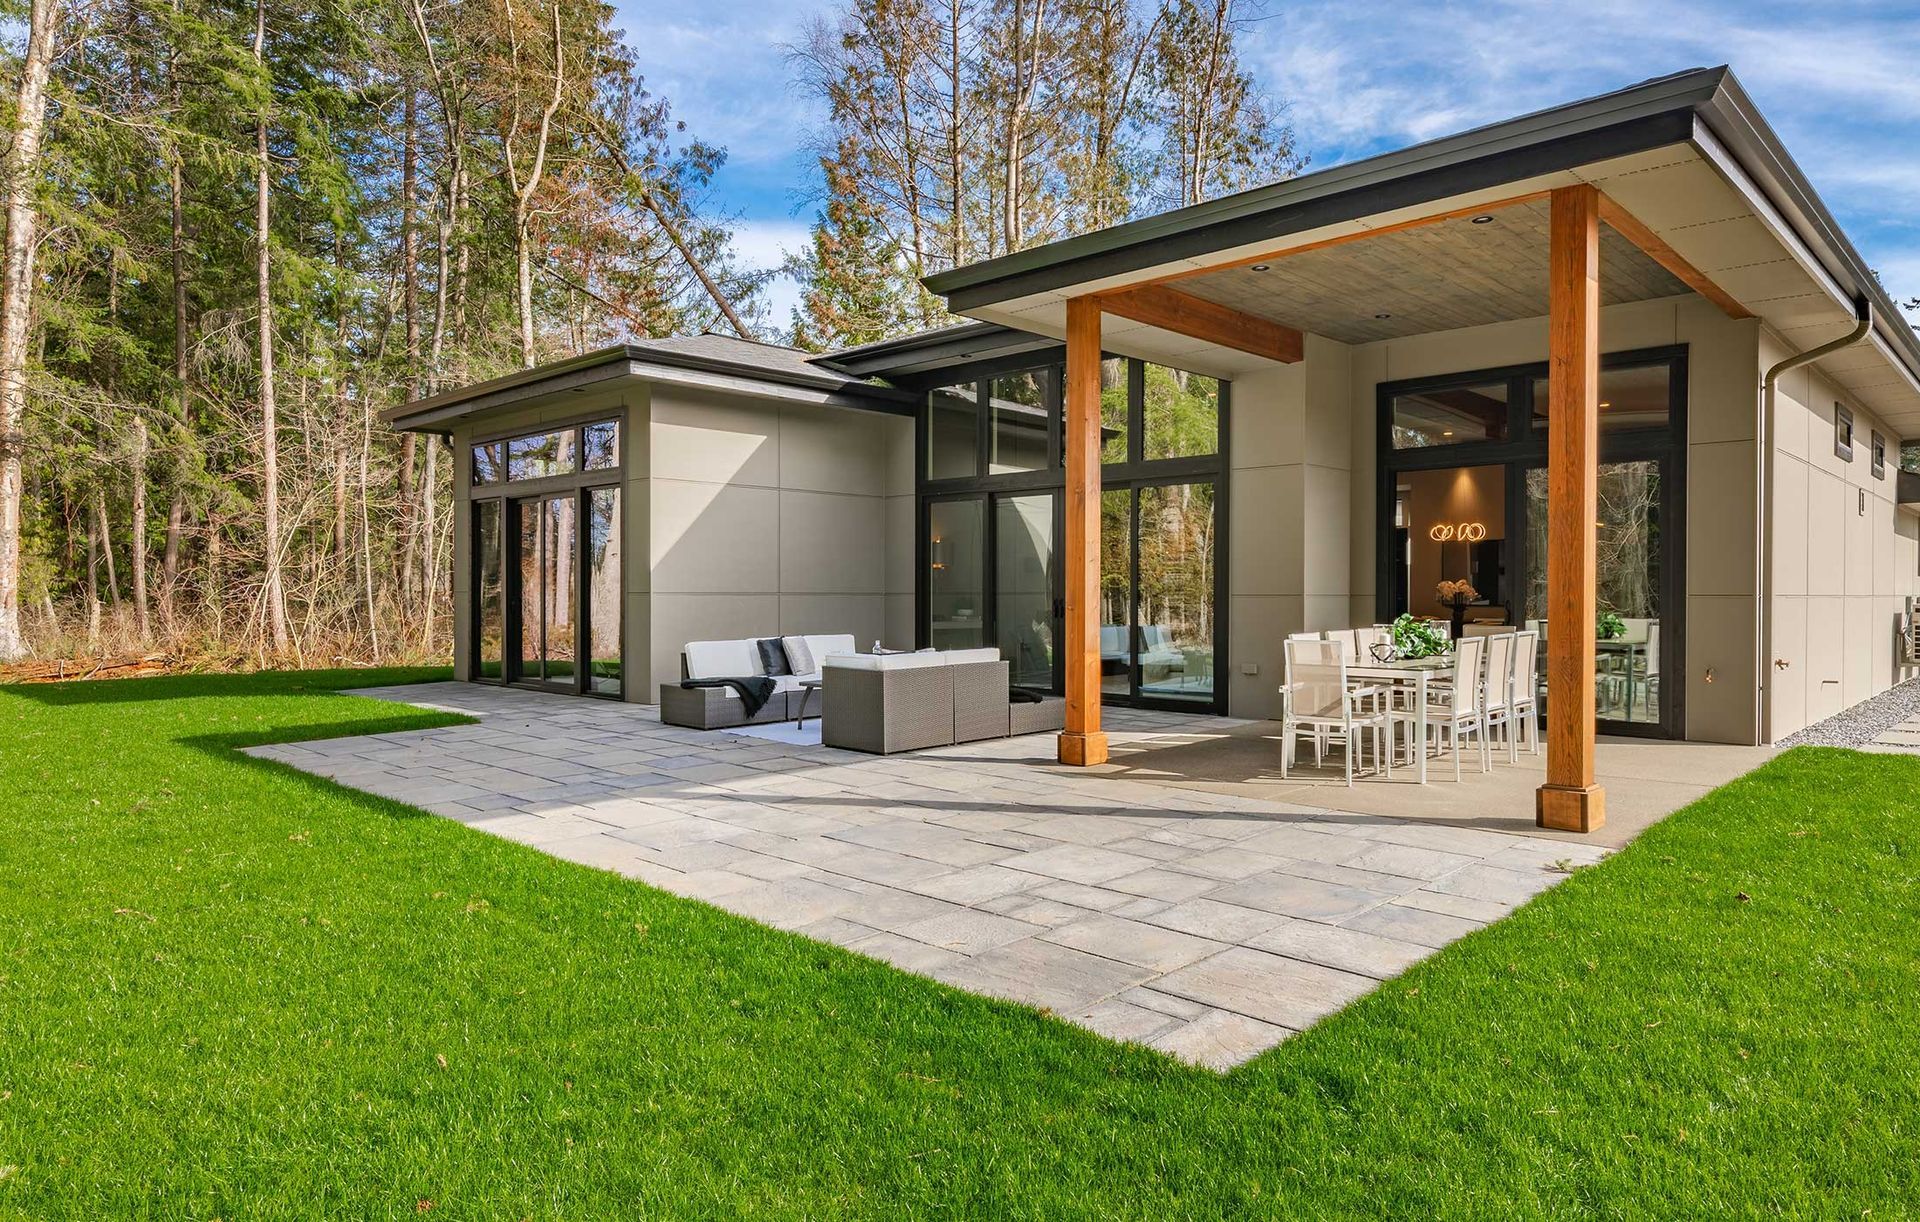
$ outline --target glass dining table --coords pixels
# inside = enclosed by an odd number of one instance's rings
[[[1407,690],[1411,693],[1414,731],[1409,740],[1419,784],[1427,783],[1427,751],[1425,747],[1425,731],[1430,678],[1437,673],[1443,674],[1452,671],[1453,659],[1446,654],[1415,659],[1356,659],[1347,664],[1346,673],[1350,682],[1358,681],[1370,686],[1386,685]],[[1419,745],[1417,750],[1412,746],[1416,741]]]

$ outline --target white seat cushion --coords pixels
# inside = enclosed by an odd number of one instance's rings
[[[946,655],[938,652],[923,652],[879,655],[861,654],[834,654],[823,660],[823,670],[838,669],[872,671],[890,671],[950,665]]]
[[[751,639],[738,640],[689,642],[684,649],[688,678],[697,679],[746,677],[764,673],[755,641]]]
[[[997,648],[975,648],[973,649],[949,650],[945,652],[944,657],[949,664],[963,664],[1001,661],[1001,654]]]

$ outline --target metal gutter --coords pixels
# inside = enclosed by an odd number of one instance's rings
[[[1770,431],[1775,412],[1778,379],[1786,374],[1864,340],[1874,329],[1876,312],[1873,303],[1863,295],[1855,300],[1856,323],[1848,332],[1778,362],[1766,371],[1761,384],[1760,412],[1756,432],[1756,570],[1759,580],[1755,607],[1756,625],[1755,659],[1757,692],[1756,719],[1756,744],[1771,742],[1770,684],[1768,670],[1771,647],[1771,603],[1773,592],[1770,515],[1774,470],[1774,457]],[[1771,659],[1774,669],[1786,669],[1787,659]]]
[[[1730,72],[1722,84],[1700,107],[1700,120],[1720,147],[1717,151],[1707,141],[1695,140],[1711,158],[1718,150],[1747,176],[1827,275],[1840,302],[1867,300],[1875,317],[1872,331],[1878,348],[1894,359],[1920,392],[1920,338],[1848,238],[1777,136]]]
[[[926,277],[929,290],[947,297],[951,308],[964,310],[1288,235],[1685,141],[1692,135],[1694,109],[1711,98],[1730,72],[1721,67],[1691,70],[1562,107],[1550,109],[1263,187]]]

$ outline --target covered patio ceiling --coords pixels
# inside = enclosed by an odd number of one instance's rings
[[[1688,139],[1305,228],[1261,240],[1151,262],[1156,245],[1173,252],[1171,241],[1137,243],[1122,252],[1133,268],[1073,281],[1078,271],[1105,271],[1120,255],[1084,257],[1061,264],[1052,284],[1028,270],[957,291],[953,303],[968,316],[1054,337],[1064,337],[1067,299],[1146,286],[1173,291],[1263,322],[1351,344],[1547,316],[1547,193],[1561,187],[1592,185],[1608,207],[1601,235],[1602,304],[1610,305],[1703,292],[1735,317],[1756,316],[1795,350],[1810,348],[1845,331],[1854,321],[1855,295],[1811,248],[1706,127],[1699,126]],[[1902,349],[1906,325],[1875,285],[1866,294],[1879,300],[1877,327],[1865,342],[1821,359],[1818,367],[1905,437],[1920,437],[1920,385]],[[1109,350],[1230,377],[1257,370],[1268,360],[1109,307],[1102,340]]]
[[[1306,332],[1353,344],[1547,315],[1548,202],[1539,197],[1513,205],[1258,262],[1199,274],[1174,282],[1183,292]],[[1606,305],[1668,297],[1689,292],[1686,285],[1609,227],[1601,237],[1602,301]]]

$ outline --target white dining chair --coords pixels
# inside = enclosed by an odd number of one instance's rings
[[[1527,736],[1532,754],[1538,755],[1541,751],[1538,718],[1540,684],[1536,676],[1540,635],[1537,631],[1527,630],[1516,634],[1513,655],[1513,681],[1509,712],[1509,725],[1518,727]]]
[[[1517,753],[1512,723],[1517,635],[1509,631],[1484,637],[1484,660],[1482,668],[1482,719],[1483,733],[1490,738],[1497,728],[1501,731],[1505,740],[1510,763],[1516,761]]]
[[[1466,637],[1455,644],[1452,656],[1453,664],[1440,685],[1430,688],[1424,723],[1416,726],[1423,751],[1428,730],[1438,730],[1442,741],[1451,740],[1456,782],[1461,778],[1462,735],[1471,734],[1479,740],[1482,772],[1489,770],[1490,762],[1483,717],[1480,669],[1486,638]],[[1417,723],[1420,717],[1415,709],[1392,710],[1393,718]]]
[[[1372,687],[1351,684],[1347,674],[1347,659],[1339,642],[1324,640],[1289,640],[1286,644],[1286,682],[1282,689],[1282,777],[1287,780],[1299,734],[1310,732],[1314,738],[1316,767],[1324,763],[1324,749],[1331,738],[1342,745],[1346,785],[1352,786],[1356,755],[1363,749],[1366,731],[1372,730],[1376,766],[1391,778],[1392,757],[1390,712],[1371,699],[1376,693]]]

